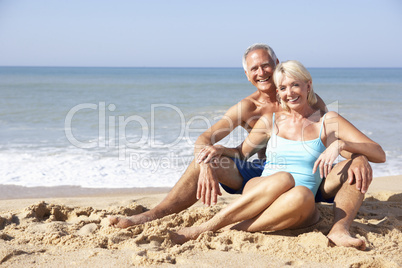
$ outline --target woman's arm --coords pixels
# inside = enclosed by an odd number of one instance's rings
[[[369,138],[360,131],[352,124],[344,118],[335,112],[328,112],[324,123],[327,140],[327,148],[319,157],[315,163],[313,170],[314,173],[316,169],[320,165],[320,171],[324,170],[324,172],[329,173],[333,163],[342,151],[346,151],[350,153],[360,154],[366,156],[369,161],[377,163],[382,163],[386,161],[386,156],[381,146]],[[324,166],[328,168],[324,169]]]
[[[236,158],[247,159],[257,152],[262,148],[264,148],[270,136],[272,121],[271,123],[272,113],[271,116],[262,116],[257,122],[245,140],[242,144],[235,148],[228,148],[221,145],[217,145],[205,147],[200,151],[197,159],[198,163],[202,162],[206,163],[210,162],[213,158],[218,157],[222,155],[227,156],[232,158]]]
[[[326,126],[328,130],[332,131],[334,134],[334,136],[340,140],[340,152],[344,150],[352,153],[365,155],[369,161],[376,163],[382,163],[386,161],[386,157],[385,153],[380,145],[369,138],[355,127],[355,126],[338,114],[334,112],[330,112],[327,116],[329,116]]]

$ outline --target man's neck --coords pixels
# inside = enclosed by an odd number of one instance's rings
[[[260,102],[271,103],[275,103],[277,102],[276,91],[274,90],[270,90],[269,92],[263,91],[258,90],[259,96],[259,100]]]

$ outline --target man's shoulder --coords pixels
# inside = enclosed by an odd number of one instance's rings
[[[245,98],[240,101],[239,104],[243,105],[244,106],[246,107],[244,108],[253,108],[253,109],[257,108],[256,99],[250,96],[249,96]]]
[[[274,112],[280,110],[281,110],[277,101],[272,102],[272,101],[261,96],[257,91],[242,100],[244,105],[248,110],[253,111],[257,111],[262,114],[267,113]]]
[[[232,110],[234,108],[236,108],[236,110],[247,111],[252,111],[257,109],[256,99],[255,98],[252,94],[239,101],[239,102],[232,106]]]
[[[225,115],[230,118],[236,118],[240,119],[245,122],[246,121],[251,117],[255,116],[259,109],[258,105],[256,103],[253,99],[254,98],[246,97],[238,102],[238,103],[234,105],[227,111]]]
[[[233,106],[229,109],[226,115],[231,116],[240,114],[241,118],[245,121],[252,117],[252,118],[260,116],[265,113],[273,112],[278,111],[279,107],[277,102],[274,103],[263,100],[260,95],[257,91],[252,94],[246,97]]]
[[[243,103],[241,104],[248,105],[250,107],[254,107],[252,108],[257,109],[260,105],[261,107],[261,100],[260,102],[261,96],[261,94],[257,91],[254,92],[248,96],[244,98],[241,102]]]

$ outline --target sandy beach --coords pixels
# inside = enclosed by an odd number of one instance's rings
[[[14,186],[0,186],[0,267],[127,267],[134,266],[183,267],[282,267],[286,266],[303,267],[402,267],[402,176],[376,177],[350,230],[353,235],[365,239],[367,246],[365,251],[331,245],[326,236],[332,224],[332,205],[324,203],[318,205],[323,219],[317,224],[307,229],[269,233],[249,233],[236,231],[203,233],[197,240],[180,245],[173,244],[168,231],[204,222],[237,197],[224,194],[215,207],[205,207],[198,204],[180,213],[147,223],[122,230],[108,226],[107,215],[134,215],[151,208],[161,201],[169,189],[85,189],[77,187],[29,188]]]

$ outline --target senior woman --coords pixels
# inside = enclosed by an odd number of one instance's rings
[[[312,107],[316,101],[311,75],[303,65],[296,61],[287,61],[278,65],[273,75],[274,80],[283,111],[264,115],[259,120],[244,142],[238,148],[228,148],[217,145],[215,149],[220,151],[222,155],[247,159],[263,147],[267,145],[266,156],[266,163],[262,176],[251,179],[245,186],[242,195],[208,221],[200,225],[184,228],[173,234],[173,239],[180,244],[188,240],[197,238],[203,231],[216,231],[224,227],[229,227],[233,229],[253,232],[260,231],[273,231],[306,227],[316,223],[319,219],[319,215],[314,198],[323,177],[331,171],[332,164],[343,150],[364,155],[372,162],[378,163],[385,162],[385,154],[380,145],[371,140],[335,111],[324,114]],[[208,151],[200,151],[200,161],[208,157]]]

